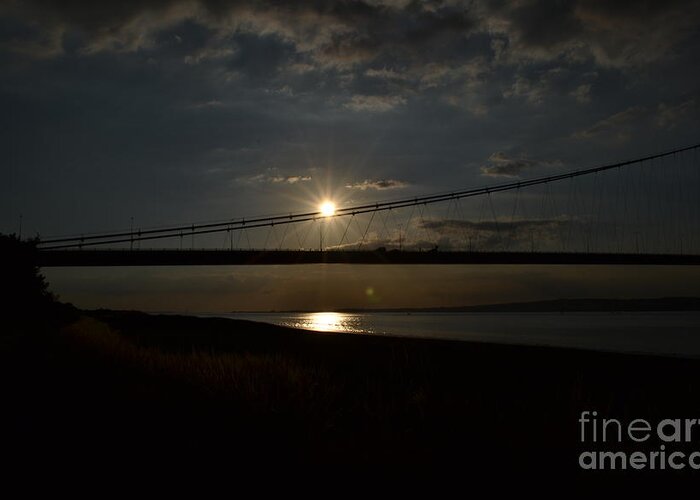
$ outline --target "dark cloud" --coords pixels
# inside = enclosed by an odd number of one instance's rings
[[[568,2],[524,1],[522,2],[509,2],[493,9],[496,17],[507,23],[508,32],[510,36],[526,47],[549,50],[553,47],[559,46],[580,35],[583,30],[582,22],[576,16],[576,2]],[[500,3],[495,1],[492,5]]]
[[[156,48],[159,33],[187,22],[193,22],[210,29],[214,43],[235,32],[275,36],[293,45],[298,53],[308,55],[313,63],[322,66],[347,67],[377,59],[384,55],[435,62],[459,47],[466,37],[480,33],[490,33],[500,55],[509,58],[556,58],[562,55],[572,58],[591,57],[601,64],[626,66],[648,63],[666,55],[679,43],[696,32],[696,21],[700,8],[693,0],[604,2],[599,0],[492,2],[446,1],[423,3],[410,2],[352,1],[320,2],[309,0],[283,2],[272,0],[243,0],[227,2],[200,0],[156,0],[107,3],[103,2],[33,0],[26,2],[7,2],[0,13],[34,28],[20,37],[18,33],[4,46],[36,55],[54,56],[65,51],[66,40],[75,34],[82,40],[79,50],[85,53],[108,51],[131,52]],[[189,62],[226,56],[231,49],[214,44],[189,54]]]
[[[591,81],[560,78],[563,65],[579,66],[632,67],[649,63],[671,54],[698,31],[694,22],[700,9],[693,1],[612,3],[593,0],[496,2],[448,0],[422,3],[397,1],[336,1],[332,2],[255,0],[225,2],[201,0],[159,0],[104,3],[36,0],[7,3],[0,14],[26,30],[15,29],[1,46],[12,52],[50,58],[72,52],[85,55],[105,53],[151,53],[162,60],[162,51],[177,52],[185,65],[220,64],[229,67],[229,78],[239,73],[277,79],[279,70],[297,74],[312,71],[331,72],[323,77],[324,88],[363,86],[362,76],[387,82],[380,92],[363,92],[356,87],[345,108],[373,112],[395,108],[419,92],[437,88],[443,89],[443,102],[467,109],[481,117],[495,104],[494,89],[506,97],[523,97],[531,104],[542,104],[549,95],[572,95],[581,103],[590,103]],[[554,66],[530,71],[527,65],[547,62]]]
[[[212,100],[208,101],[195,103],[189,106],[190,109],[197,109],[218,108],[226,105],[222,101],[216,100]]]
[[[505,221],[476,221],[452,219],[430,220],[421,221],[421,227],[434,231],[444,233],[467,230],[472,231],[499,232],[497,231],[513,231],[518,232],[527,231],[537,228],[557,228],[564,224],[568,224],[569,221],[554,219],[536,219]]]
[[[587,0],[550,2],[542,0],[526,0],[517,2],[487,2],[485,8],[487,23],[507,40],[511,53],[508,57],[542,59],[550,59],[562,56],[575,60],[583,58],[592,58],[601,65],[626,67],[643,65],[666,56],[678,43],[698,32],[696,20],[700,12],[699,4],[691,0],[680,0],[668,2],[638,1],[607,2],[599,0]]]
[[[47,55],[62,53],[63,36],[73,31],[83,37],[82,52],[89,53],[108,51],[132,52],[154,47],[158,33],[188,21],[193,21],[210,29],[219,38],[233,32],[273,35],[294,45],[298,52],[307,54],[319,65],[342,67],[371,59],[384,50],[402,50],[407,46],[419,46],[452,36],[466,33],[476,24],[465,8],[445,5],[438,9],[427,9],[408,5],[400,9],[382,2],[368,3],[357,1],[316,2],[312,0],[283,2],[272,0],[220,2],[216,1],[172,0],[131,1],[99,5],[93,2],[57,2],[36,0],[32,2],[10,4],[3,10],[8,15],[23,22],[39,25],[44,34],[51,33],[43,42]],[[220,50],[210,50],[190,55],[190,62],[212,55],[221,54]],[[17,47],[36,40],[17,40]]]
[[[259,174],[240,179],[241,182],[252,183],[261,183],[284,184],[295,184],[299,182],[304,182],[311,181],[313,177],[306,175],[286,175],[264,174]]]
[[[293,176],[277,176],[269,178],[269,182],[277,183],[281,183],[294,184],[300,182],[310,181],[313,177],[309,176],[291,175]]]
[[[662,128],[669,128],[673,129],[686,119],[694,117],[697,118],[698,112],[700,108],[700,104],[695,96],[689,99],[676,104],[672,104],[660,103],[658,106],[656,120],[657,125]]]
[[[591,89],[591,84],[582,84],[577,87],[572,91],[571,90],[570,95],[574,97],[578,102],[583,103],[589,103],[591,99],[590,95]]]
[[[481,172],[483,176],[496,177],[519,177],[523,171],[538,167],[547,166],[558,166],[561,162],[553,161],[546,161],[529,159],[522,155],[517,156],[513,156],[503,152],[496,152],[491,154],[488,160],[488,164],[481,167]]]
[[[491,251],[530,251],[535,247],[539,250],[560,251],[564,245],[570,244],[571,250],[576,242],[569,238],[570,232],[580,230],[585,223],[582,219],[567,217],[543,219],[496,219],[478,221],[465,219],[417,217],[408,228],[405,219],[399,227],[379,220],[368,230],[352,235],[337,243],[328,246],[332,249],[374,249],[379,248],[423,251],[437,248],[444,251],[458,250]]]
[[[389,111],[406,103],[406,99],[400,96],[388,95],[389,96],[371,95],[354,95],[344,106],[354,111],[378,113]]]
[[[555,219],[534,219],[490,220],[478,221],[454,219],[436,219],[424,220],[419,223],[421,228],[433,234],[439,247],[445,250],[463,250],[467,249],[483,251],[529,251],[535,247],[540,251],[546,251],[561,250],[566,241],[566,237],[571,226],[580,226],[580,221],[563,218]]]
[[[372,180],[366,179],[362,181],[349,184],[345,186],[348,189],[363,190],[361,191],[370,190],[387,190],[404,188],[408,186],[408,183],[399,180],[389,179]]]
[[[642,106],[633,106],[624,110],[611,115],[595,123],[591,126],[583,130],[578,131],[574,134],[574,138],[585,139],[602,138],[607,140],[612,139],[620,141],[627,141],[631,136],[631,132],[632,128],[637,122],[648,111]]]

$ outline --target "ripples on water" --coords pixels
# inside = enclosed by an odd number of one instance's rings
[[[368,334],[375,333],[371,327],[363,322],[362,317],[357,314],[351,314],[331,312],[319,312],[315,313],[301,313],[290,319],[284,319],[277,324],[296,328],[322,332],[364,333]]]
[[[359,313],[315,312],[311,313],[244,313],[207,315],[264,322],[312,331],[428,338],[529,345],[544,345],[612,351],[665,354],[700,357],[700,312],[552,313]]]

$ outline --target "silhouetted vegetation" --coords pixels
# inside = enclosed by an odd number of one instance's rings
[[[29,311],[36,312],[37,309],[43,309],[50,303],[56,298],[48,291],[48,284],[43,275],[39,272],[36,245],[36,240],[21,241],[14,235],[8,235],[0,234],[0,254],[2,258],[0,262],[2,279],[3,296],[10,313],[25,313]]]
[[[9,235],[0,234],[0,283],[3,308],[6,312],[3,321],[11,326],[5,332],[17,332],[18,328],[26,330],[48,322],[63,321],[74,318],[75,312],[71,306],[59,303],[56,296],[49,290],[49,286],[38,266],[38,251],[36,245],[38,240],[34,239],[26,240],[21,240],[13,234]]]

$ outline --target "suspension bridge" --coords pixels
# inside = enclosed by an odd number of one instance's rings
[[[461,190],[333,208],[218,221],[84,234],[40,239],[38,245],[40,266],[266,265],[297,264],[569,264],[642,265],[700,265],[700,168],[697,144],[629,160],[528,179],[514,180]]]

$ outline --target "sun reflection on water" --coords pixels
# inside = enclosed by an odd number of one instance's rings
[[[352,314],[332,312],[317,312],[313,313],[307,313],[302,315],[293,326],[299,328],[321,332],[339,332],[362,333],[369,333],[366,328],[362,328],[360,317]]]

